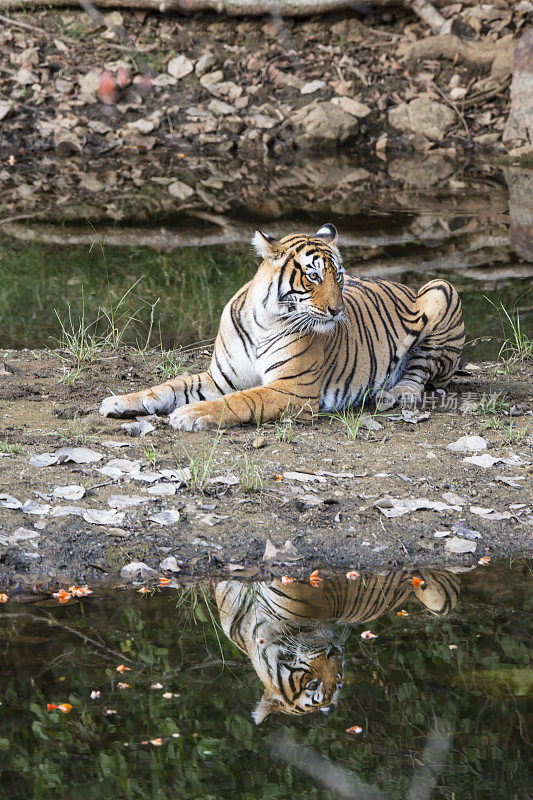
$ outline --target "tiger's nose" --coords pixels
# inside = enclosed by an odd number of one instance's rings
[[[343,309],[342,305],[337,307],[328,307],[328,311],[331,317],[334,318],[338,316],[342,313]]]

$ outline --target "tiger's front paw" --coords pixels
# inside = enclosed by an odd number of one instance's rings
[[[218,428],[220,424],[220,419],[216,419],[205,409],[200,408],[204,403],[199,403],[181,407],[170,414],[169,419],[169,424],[177,430],[196,431],[214,429]]]
[[[124,402],[124,396],[116,395],[118,396],[111,396],[104,399],[101,403],[98,410],[101,415],[105,417],[122,417],[128,415],[127,405]],[[132,415],[136,412],[130,411],[130,415]]]

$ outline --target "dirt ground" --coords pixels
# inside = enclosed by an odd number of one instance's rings
[[[233,572],[237,575],[304,575],[317,568],[389,568],[404,564],[470,564],[485,556],[527,555],[533,553],[531,475],[533,424],[533,365],[524,363],[507,375],[492,363],[469,365],[447,390],[446,396],[427,395],[428,418],[414,424],[392,410],[373,417],[383,427],[375,431],[360,429],[356,439],[349,438],[345,424],[323,416],[306,425],[297,421],[225,430],[214,450],[215,433],[182,433],[169,428],[164,418],[152,420],[155,429],[139,439],[128,436],[120,420],[100,418],[97,403],[111,391],[128,391],[156,382],[162,354],[123,350],[103,356],[84,368],[73,383],[64,382],[64,361],[50,351],[1,351],[0,356],[0,506],[0,589],[16,584],[62,584],[74,580],[94,584],[106,579],[116,580],[125,564],[140,561],[159,571],[161,560],[174,555],[183,574]],[[60,463],[44,466],[30,463],[30,458],[70,445],[89,448],[102,456],[96,463]],[[446,446],[463,435],[485,438],[489,456],[506,459],[486,468],[462,460],[475,454],[450,451]],[[203,491],[193,491],[173,475],[161,476],[159,471],[204,467],[212,457]],[[279,547],[290,538],[299,560],[266,564],[262,559],[267,538]],[[392,501],[407,498],[441,502],[448,508],[415,510],[389,518]],[[138,462],[125,474],[103,474],[98,471],[115,458]],[[74,501],[52,496],[56,486],[83,486],[85,495]],[[453,537],[475,544],[474,553],[454,554],[444,549]],[[137,496],[138,504],[114,512],[107,500],[113,496]],[[207,350],[184,357],[183,368],[190,371],[207,363]],[[164,510],[179,511],[179,520],[167,525],[149,519]],[[259,471],[263,484],[253,492],[245,484]],[[90,510],[118,515],[100,525]],[[495,413],[491,413],[489,397],[499,393]],[[385,497],[393,498],[380,509],[374,503]]]

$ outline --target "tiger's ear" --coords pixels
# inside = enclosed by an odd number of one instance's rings
[[[261,699],[251,715],[256,725],[259,725],[277,708],[278,704],[274,697],[265,690]]]
[[[268,261],[276,260],[281,255],[283,248],[279,241],[267,234],[257,229],[256,230],[252,240],[252,244],[258,256]]]
[[[320,227],[320,229],[316,232],[315,236],[322,239],[330,244],[336,244],[338,235],[337,236],[337,231],[334,225],[330,223],[328,223]]]

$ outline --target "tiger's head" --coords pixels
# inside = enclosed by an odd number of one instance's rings
[[[262,697],[252,714],[254,720],[259,726],[270,713],[277,712],[293,715],[302,715],[320,710],[324,713],[329,713],[335,708],[343,681],[343,658],[342,643],[336,638],[327,636],[327,640],[321,641],[314,636],[307,642],[308,635],[301,635],[296,639],[289,637],[275,643],[257,645],[257,651],[252,660],[265,687]]]
[[[277,288],[277,296],[269,299],[276,308],[272,310],[278,316],[287,320],[292,331],[323,333],[331,333],[338,324],[345,321],[343,294],[344,276],[345,272],[337,245],[337,230],[329,223],[322,226],[315,235],[292,234],[279,240],[256,229],[252,242],[257,253],[273,271]]]

